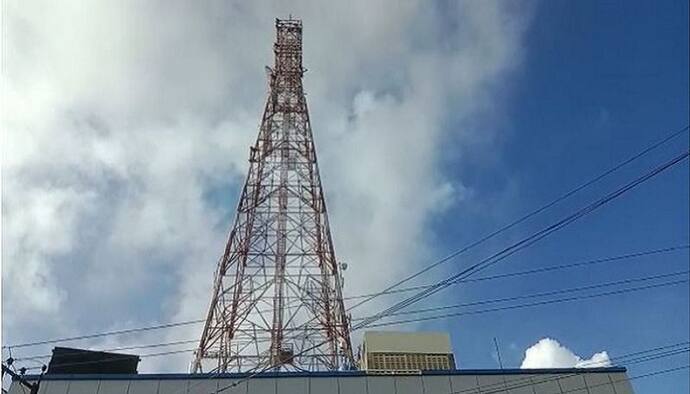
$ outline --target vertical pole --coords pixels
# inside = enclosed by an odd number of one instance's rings
[[[501,370],[503,369],[503,365],[501,357],[500,351],[496,337],[494,337],[493,340],[495,347],[499,364],[499,366]]]

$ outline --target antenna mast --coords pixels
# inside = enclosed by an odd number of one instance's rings
[[[216,270],[212,297],[202,336],[192,364],[192,372],[238,372],[268,367],[275,371],[288,370],[309,371],[347,368],[354,365],[349,332],[349,322],[343,302],[340,268],[335,256],[319,172],[307,106],[302,83],[302,22],[291,18],[287,20],[276,20],[277,37],[274,45],[275,63],[269,71],[269,91],[257,141],[250,149],[250,168],[241,195],[234,224],[223,255]]]

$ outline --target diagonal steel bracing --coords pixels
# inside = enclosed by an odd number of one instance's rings
[[[349,323],[343,303],[341,277],[332,242],[302,80],[302,25],[300,20],[276,20],[277,38],[274,47],[275,63],[269,74],[269,92],[257,140],[250,150],[250,167],[241,195],[233,228],[215,274],[213,294],[202,336],[192,364],[193,372],[227,372],[244,371],[273,366],[273,370],[334,370],[354,365],[349,334]]]

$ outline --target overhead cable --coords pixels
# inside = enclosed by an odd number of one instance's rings
[[[625,160],[565,193],[555,199],[517,219],[489,234],[466,246],[460,249],[455,251],[418,271],[392,284],[384,289],[380,293],[386,293],[405,283],[406,283],[436,267],[447,262],[477,246],[478,246],[502,233],[535,216],[584,189],[596,183],[602,179],[626,166],[666,143],[686,132],[690,128],[690,124],[667,135],[658,141],[647,147]],[[376,293],[357,303],[349,308],[350,311],[368,302],[377,297],[379,293]]]

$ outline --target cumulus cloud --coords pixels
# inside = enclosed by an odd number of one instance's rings
[[[586,368],[607,367],[611,366],[611,361],[606,351],[598,352],[594,354],[588,359],[584,359],[576,354],[568,348],[562,345],[556,340],[549,338],[543,338],[525,351],[525,355],[520,368],[526,369],[545,368]]]
[[[2,87],[3,171],[3,337],[6,343],[204,317],[209,300],[213,271],[231,223],[235,201],[247,167],[248,149],[257,133],[266,87],[263,66],[272,64],[273,18],[291,13],[304,19],[306,88],[337,254],[350,267],[345,274],[345,295],[375,291],[432,256],[427,228],[431,218],[454,204],[464,203],[475,193],[464,185],[457,172],[440,169],[439,152],[444,141],[471,139],[467,125],[481,125],[488,135],[502,110],[494,100],[508,90],[511,73],[521,64],[522,38],[531,14],[529,5],[517,7],[500,2],[430,4],[423,1],[384,4],[361,1],[343,3],[309,2],[176,1],[56,2],[40,1],[5,2],[5,82]],[[82,344],[97,347],[197,338],[201,327],[191,326],[151,336],[124,337]],[[177,360],[166,357],[166,368],[182,370],[190,356],[184,355]],[[382,304],[373,303],[352,313],[360,316],[374,311]],[[374,267],[385,276],[368,275],[363,267]],[[148,368],[164,368],[145,358]]]

